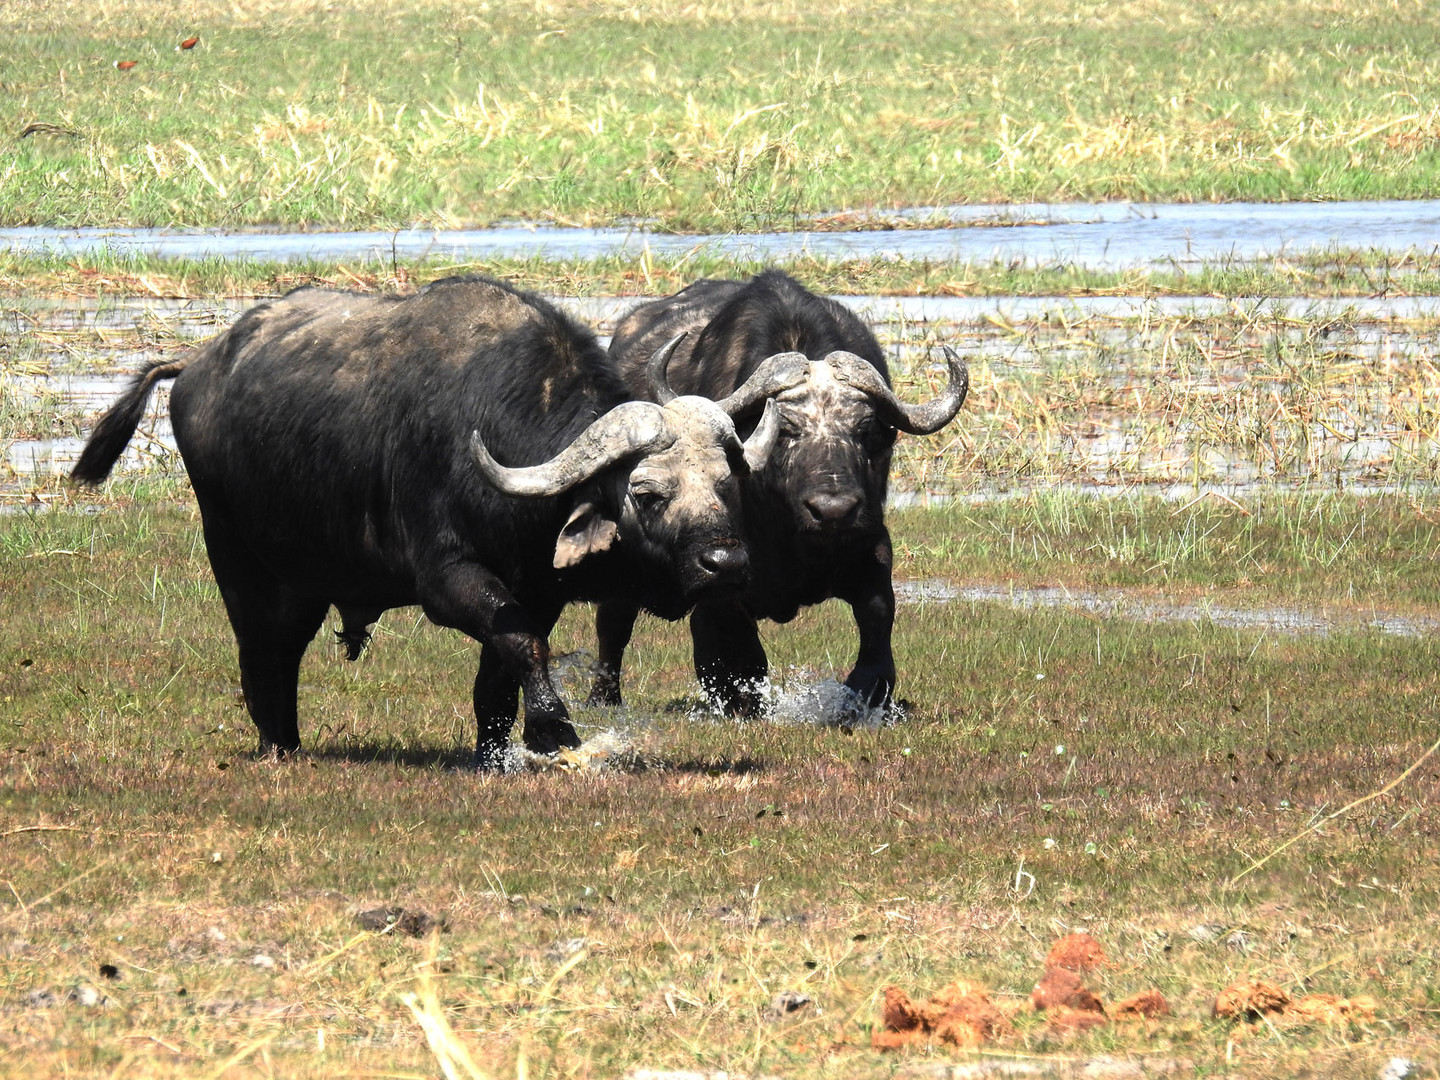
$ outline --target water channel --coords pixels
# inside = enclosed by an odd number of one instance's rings
[[[763,260],[785,260],[805,256],[832,259],[918,259],[1078,266],[1109,270],[1222,262],[1242,262],[1336,250],[1429,254],[1440,248],[1440,200],[1330,203],[1222,204],[1095,203],[992,205],[914,209],[889,214],[875,221],[903,226],[842,231],[796,231],[698,236],[656,232],[642,226],[594,229],[516,225],[474,230],[403,230],[359,232],[204,231],[88,228],[72,229],[0,228],[0,250],[81,255],[103,252],[185,258],[243,258],[278,261],[423,259],[469,260],[500,257],[566,259],[651,254],[677,256],[693,252]]]

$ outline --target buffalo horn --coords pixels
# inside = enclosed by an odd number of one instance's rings
[[[773,399],[767,399],[761,420],[750,436],[743,444],[743,456],[747,466],[751,472],[757,472],[763,469],[768,460],[775,443],[779,430],[779,408]]]
[[[885,420],[894,427],[909,434],[928,435],[938,430],[954,418],[963,404],[968,391],[968,369],[963,360],[948,346],[944,346],[949,376],[948,386],[944,393],[928,402],[912,405],[899,400],[874,367],[863,359],[848,352],[834,352],[825,357],[839,379],[868,394]]]
[[[543,497],[556,495],[590,478],[627,456],[655,451],[673,443],[675,438],[665,421],[661,408],[653,403],[634,401],[623,403],[597,419],[567,447],[548,462],[528,467],[509,468],[499,465],[489,453],[478,431],[471,433],[471,448],[480,471],[491,484],[504,493],[517,496]]]
[[[647,365],[647,376],[652,399],[662,405],[667,404],[677,396],[668,384],[667,371],[668,365],[675,351],[684,340],[688,332],[682,332],[667,342],[653,354]]]
[[[742,385],[727,397],[718,402],[721,408],[733,418],[739,418],[747,414],[761,401],[799,384],[806,377],[808,359],[798,351],[773,355],[765,359]]]

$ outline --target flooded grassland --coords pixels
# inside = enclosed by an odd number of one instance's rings
[[[1354,300],[1083,297],[1043,298],[846,297],[881,337],[901,393],[928,397],[941,375],[938,346],[948,343],[969,359],[971,394],[958,422],[933,438],[901,440],[892,485],[900,498],[971,499],[1062,484],[1100,492],[1142,487],[1156,491],[1219,485],[1227,491],[1258,485],[1322,484],[1360,490],[1389,490],[1436,481],[1440,430],[1440,378],[1435,361],[1440,302],[1430,297]],[[252,300],[186,301],[146,298],[44,300],[0,299],[0,484],[7,496],[59,494],[56,478],[78,454],[81,433],[147,356],[177,354],[219,331]],[[122,467],[146,465],[174,471],[163,388]],[[633,300],[561,298],[560,302],[607,333]]]

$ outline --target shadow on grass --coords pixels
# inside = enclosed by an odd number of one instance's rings
[[[670,772],[701,774],[712,776],[740,776],[765,772],[768,767],[764,761],[746,756],[735,759],[726,758],[704,759],[693,759],[682,762],[661,762],[660,767]]]
[[[438,769],[443,770],[474,771],[474,752],[466,748],[411,747],[375,742],[360,742],[345,744],[331,743],[304,749],[297,758],[333,762],[395,765],[422,770]],[[739,757],[695,758],[679,761],[647,756],[639,768],[618,767],[616,772],[667,772],[713,776],[740,776],[765,772],[768,766],[760,759],[747,756]],[[254,759],[261,760],[259,754],[251,754]]]
[[[468,748],[452,747],[416,747],[374,742],[330,743],[305,749],[301,755],[315,760],[365,764],[388,764],[420,769],[448,769],[471,771],[474,766],[474,751]]]

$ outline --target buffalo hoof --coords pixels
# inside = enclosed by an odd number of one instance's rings
[[[618,675],[608,672],[603,672],[596,675],[586,703],[587,707],[594,708],[608,708],[619,707],[623,704]]]
[[[564,748],[574,749],[581,747],[581,740],[574,728],[567,720],[551,720],[544,722],[532,722],[527,719],[522,738],[526,748],[534,754],[553,754]]]
[[[474,761],[474,768],[476,772],[487,773],[496,773],[505,771],[505,763],[507,747],[506,741],[496,743],[482,743],[477,746]]]
[[[869,708],[877,708],[889,705],[896,673],[873,667],[862,668],[857,666],[845,681],[845,686],[853,693]]]
[[[751,720],[759,718],[763,711],[763,702],[760,695],[746,692],[734,695],[725,703],[724,712],[730,718],[742,720]]]
[[[300,743],[288,744],[277,743],[267,740],[262,737],[258,745],[257,756],[262,759],[273,761],[292,759],[299,755],[301,751]]]
[[[729,682],[708,681],[702,683],[702,688],[711,706],[728,718],[740,720],[751,720],[762,716],[764,704],[763,695],[751,684],[739,685]]]

